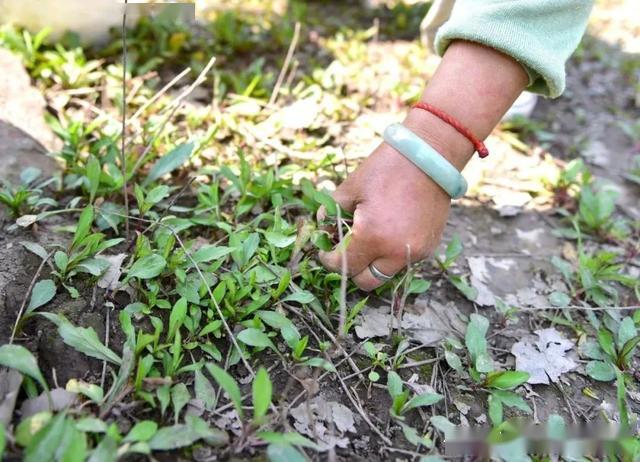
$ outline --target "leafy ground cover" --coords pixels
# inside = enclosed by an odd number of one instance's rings
[[[379,140],[378,133],[417,98],[436,61],[417,41],[419,21],[429,5],[388,2],[366,8],[334,2],[248,2],[215,10],[196,28],[162,18],[144,19],[127,34],[127,67],[123,77],[121,32],[104,47],[82,50],[71,35],[53,46],[45,31],[36,35],[6,27],[0,33],[0,44],[18,55],[48,102],[47,122],[59,139],[59,171],[50,177],[33,165],[2,187],[4,304],[0,306],[0,455],[29,460],[112,460],[141,457],[204,460],[439,460],[452,425],[488,425],[506,460],[523,460],[512,418],[518,416],[558,426],[604,418],[631,430],[622,447],[628,461],[640,457],[637,435],[640,268],[638,189],[638,55],[625,49],[635,30],[624,22],[624,3],[601,4],[569,70],[569,93],[557,102],[541,102],[532,118],[507,121],[490,138],[491,158],[468,167],[471,195],[455,205],[442,248],[433,259],[411,269],[371,295],[360,293],[340,274],[324,271],[314,257],[318,249],[328,249],[349,232],[349,219],[334,205],[329,192]],[[315,223],[320,205],[329,211],[326,223]],[[626,31],[616,46],[608,37]]]

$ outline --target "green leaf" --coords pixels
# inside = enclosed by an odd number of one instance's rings
[[[486,377],[486,386],[500,390],[510,390],[524,383],[529,379],[530,375],[529,373],[522,371],[501,371],[499,372],[491,373]]]
[[[488,413],[491,421],[494,426],[499,425],[503,420],[503,405],[501,400],[493,395],[489,395],[488,400]]]
[[[73,240],[70,248],[75,248],[88,234],[90,232],[94,217],[94,207],[90,205],[85,207],[81,213],[75,232]]]
[[[202,436],[200,432],[188,425],[182,424],[177,424],[173,426],[162,428],[157,432],[149,442],[149,446],[152,450],[159,451],[168,451],[190,446],[201,438]]]
[[[151,169],[147,177],[143,182],[143,186],[146,186],[150,183],[184,165],[189,159],[193,153],[194,149],[194,143],[186,143],[178,146],[158,160]]]
[[[0,347],[0,365],[14,369],[34,379],[46,390],[48,390],[47,384],[38,366],[35,358],[30,351],[20,345],[6,344]]]
[[[86,175],[88,180],[89,186],[90,202],[93,203],[95,196],[99,186],[100,180],[101,167],[100,162],[94,155],[90,155],[86,167]]]
[[[492,396],[499,399],[505,405],[509,407],[513,407],[518,409],[528,414],[532,413],[531,409],[522,397],[517,394],[513,392],[496,390],[492,392]]]
[[[456,275],[448,275],[447,278],[467,299],[471,301],[475,301],[478,295],[478,290],[468,284],[465,279],[460,276]]]
[[[43,260],[45,260],[48,256],[48,252],[40,245],[36,243],[32,242],[25,241],[21,241],[20,244],[26,249],[39,257]]]
[[[622,347],[620,353],[620,359],[622,363],[620,366],[624,366],[626,368],[628,365],[631,355],[637,346],[640,342],[640,336],[635,336],[627,341]]]
[[[48,278],[40,281],[34,285],[31,295],[30,302],[24,314],[28,314],[40,307],[46,304],[53,299],[56,293],[56,287],[54,282]]]
[[[194,373],[195,376],[194,387],[196,398],[202,401],[204,405],[206,410],[211,410],[215,407],[216,403],[216,395],[215,390],[208,378],[204,374],[199,368]]]
[[[462,361],[461,360],[459,356],[455,353],[451,351],[447,350],[446,349],[444,355],[447,363],[450,367],[460,373],[463,371]]]
[[[270,231],[265,232],[265,236],[268,242],[274,246],[278,248],[286,248],[294,244],[296,240],[296,235],[290,235],[288,236],[278,232]]]
[[[609,330],[603,327],[603,328],[599,329],[598,334],[598,342],[603,351],[607,354],[610,358],[615,359],[617,355],[616,356],[615,345],[613,335]]]
[[[237,383],[230,374],[229,374],[223,369],[212,363],[207,363],[206,366],[208,370],[221,388],[225,391],[233,403],[240,418],[242,419],[243,415],[242,398],[240,390]]]
[[[268,373],[264,368],[260,368],[256,374],[252,386],[252,392],[254,411],[254,420],[259,421],[266,413],[271,403],[272,397],[272,385]]]
[[[169,321],[168,340],[169,342],[173,340],[177,331],[184,323],[187,313],[187,300],[184,298],[180,298],[175,304],[171,312]]]
[[[278,351],[273,343],[267,335],[263,332],[258,329],[254,328],[248,328],[237,334],[237,339],[241,341],[247,345],[260,348],[270,348],[276,352]]]
[[[87,328],[74,326],[64,316],[52,313],[40,313],[40,315],[57,325],[59,334],[65,343],[80,352],[86,355],[100,360],[104,360],[119,365],[121,364],[122,360],[119,356],[103,344],[99,339],[95,331],[92,327]]]
[[[75,379],[70,379],[67,383],[65,387],[66,390],[72,392],[79,393],[87,397],[96,403],[102,402],[104,395],[104,391],[100,386]]]
[[[150,254],[136,261],[129,270],[126,279],[136,278],[141,279],[151,279],[160,275],[166,266],[166,261],[162,256],[155,254]]]
[[[471,356],[472,361],[475,363],[477,358],[482,354],[487,354],[487,343],[485,338],[489,325],[488,319],[483,316],[474,313],[470,315],[470,321],[467,327],[465,337],[465,344]]]
[[[116,462],[118,458],[117,453],[118,446],[113,436],[108,434],[102,439],[98,445],[93,451],[91,457],[88,462]]]
[[[634,321],[631,317],[627,316],[620,322],[618,330],[618,336],[617,340],[618,348],[622,349],[623,345],[637,335],[637,332]]]
[[[56,451],[60,446],[67,427],[66,417],[64,413],[60,413],[53,418],[50,422],[36,433],[27,447],[24,454],[24,462],[47,462],[55,460]]]
[[[405,406],[406,411],[419,407],[429,406],[434,404],[442,400],[443,396],[437,393],[425,393],[420,395],[414,396]]]
[[[428,291],[431,286],[431,281],[424,279],[413,279],[411,282],[407,292],[410,295],[417,295],[422,294]]]
[[[169,193],[169,187],[165,185],[159,185],[149,191],[146,196],[144,201],[149,207],[158,203],[166,197]]]
[[[307,459],[294,447],[290,445],[286,444],[282,444],[272,443],[267,448],[267,456],[270,462],[306,462]]]
[[[433,416],[430,420],[431,424],[445,435],[445,439],[449,439],[453,437],[455,432],[456,426],[445,417],[443,416]]]
[[[76,267],[78,271],[90,274],[94,276],[100,276],[111,266],[110,262],[104,259],[100,258],[89,258],[84,260]]]
[[[387,383],[387,388],[391,397],[395,399],[395,398],[403,393],[403,382],[400,376],[394,371],[390,371],[388,374]]]
[[[158,429],[158,425],[156,422],[148,420],[138,422],[133,428],[132,428],[124,439],[125,442],[130,442],[149,441],[156,433]]]
[[[557,307],[564,308],[568,306],[571,302],[571,298],[566,294],[562,292],[554,291],[556,292],[551,293],[549,297],[549,301],[552,305]]]
[[[605,382],[609,382],[615,379],[615,369],[613,365],[608,362],[595,360],[596,361],[589,361],[587,364],[585,369],[587,374],[592,378],[599,381]]]
[[[287,296],[282,299],[283,302],[296,302],[302,304],[308,304],[313,302],[317,298],[312,293],[306,290],[297,290],[297,291]]]
[[[15,439],[18,444],[23,447],[28,446],[37,432],[42,428],[49,423],[53,416],[52,412],[46,411],[40,412],[22,420],[15,429]],[[0,430],[5,427],[0,424]]]
[[[86,417],[76,421],[76,428],[80,431],[88,433],[106,433],[108,429],[107,424],[103,421],[97,418],[91,417]]]
[[[4,453],[6,442],[6,438],[4,425],[0,425],[0,460],[4,459]]]
[[[452,263],[462,254],[463,248],[459,235],[455,234],[450,242],[447,246],[445,251],[446,265],[448,266]]]
[[[193,260],[197,263],[206,263],[214,260],[218,260],[225,257],[237,249],[224,246],[206,245],[202,247],[192,255]]]
[[[191,396],[185,384],[183,383],[179,383],[171,389],[171,396],[173,405],[174,413],[174,419],[177,424],[179,417],[181,411],[191,398]]]

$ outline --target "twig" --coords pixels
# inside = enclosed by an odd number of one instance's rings
[[[126,111],[127,103],[126,97],[127,81],[127,28],[126,30],[127,16],[128,0],[125,0],[122,25],[122,60],[123,64],[122,85],[122,122],[121,145],[121,166],[123,178],[123,185],[122,187],[124,199],[125,214],[126,216],[125,221],[126,239],[128,240],[130,236],[129,209],[126,155],[125,151],[126,147],[126,133],[127,115]]]
[[[367,424],[381,439],[385,444],[390,445],[392,444],[390,440],[383,434],[379,428],[372,423],[368,416],[353,397],[349,389],[346,385],[344,381],[337,371],[335,375],[336,375],[345,393],[352,404],[356,409],[362,418]]]
[[[437,357],[410,363],[407,363],[397,366],[397,369],[402,369],[407,368],[418,367],[429,364],[435,363],[441,361],[443,358],[440,356]]]
[[[282,84],[286,75],[286,73],[298,43],[300,31],[300,22],[296,22],[294,28],[294,34],[286,55],[285,60],[281,69],[273,90],[269,102],[270,106],[276,103],[280,90]]]
[[[640,309],[640,305],[620,306],[596,306],[598,307],[587,306],[571,305],[566,307],[548,306],[540,306],[524,308],[520,308],[519,311],[541,311],[554,310],[583,311],[607,311],[612,310],[616,311],[631,310],[635,310]]]
[[[338,332],[338,339],[340,340],[344,339],[344,329],[346,318],[346,302],[347,280],[348,277],[347,272],[346,244],[344,241],[344,236],[342,228],[341,208],[338,204],[336,208],[337,212],[337,225],[339,237],[339,241],[342,248],[341,251],[341,271],[340,294],[340,314]]]
[[[32,290],[40,274],[48,260],[53,255],[54,251],[51,251],[42,261],[32,279],[26,293],[18,313],[12,332],[9,342],[9,345],[13,343],[18,327],[28,299],[29,299]]]
[[[216,57],[212,57],[208,63],[193,83],[168,106],[171,110],[164,119],[161,124],[159,129],[155,133],[145,148],[142,154],[138,158],[132,170],[132,176],[138,170],[153,146],[153,145],[164,129],[169,120],[171,120],[181,105],[184,99],[198,86],[206,79],[205,76],[209,71],[216,61]]]
[[[110,326],[110,310],[107,305],[106,316],[105,339],[105,345],[108,349],[109,346]],[[104,389],[104,385],[106,376],[107,361],[105,359],[103,363],[100,386]]]
[[[131,123],[137,119],[147,108],[153,104],[186,75],[192,70],[188,67],[175,77],[161,89],[151,98],[144,103],[133,115],[129,120],[129,123]]]

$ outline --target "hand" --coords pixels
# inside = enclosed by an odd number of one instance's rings
[[[369,268],[370,263],[386,275],[393,275],[402,270],[409,264],[426,258],[438,246],[450,207],[450,197],[424,173],[389,145],[382,143],[339,187],[334,194],[334,199],[343,210],[353,213],[353,221],[350,231],[350,238],[346,247],[340,245],[331,252],[320,252],[320,259],[324,266],[340,274],[342,265],[342,251],[346,249],[347,273],[357,286],[369,292],[384,283],[372,274]]]
[[[372,290],[384,283],[371,273],[369,265],[390,276],[400,271],[410,263],[420,260],[431,254],[438,245],[447,218],[450,205],[450,197],[425,174],[390,146],[382,144],[368,159],[339,186],[334,195],[335,200],[345,210],[355,214],[348,245],[339,244],[333,251],[320,253],[320,259],[324,266],[333,271],[341,272],[343,250],[346,258],[347,273],[359,287],[365,290]],[[423,93],[422,100],[430,103],[458,119],[480,139],[485,138],[528,84],[528,75],[518,62],[496,50],[472,42],[454,41],[447,50],[436,72]],[[403,124],[426,141],[461,171],[473,153],[473,145],[453,128],[425,111],[411,110]]]

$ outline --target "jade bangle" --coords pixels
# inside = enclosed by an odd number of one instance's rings
[[[396,123],[387,127],[383,135],[384,140],[403,155],[421,170],[443,189],[445,190],[452,199],[457,199],[461,197],[466,193],[467,187],[467,182],[457,169],[432,147],[427,143],[401,124]]]

